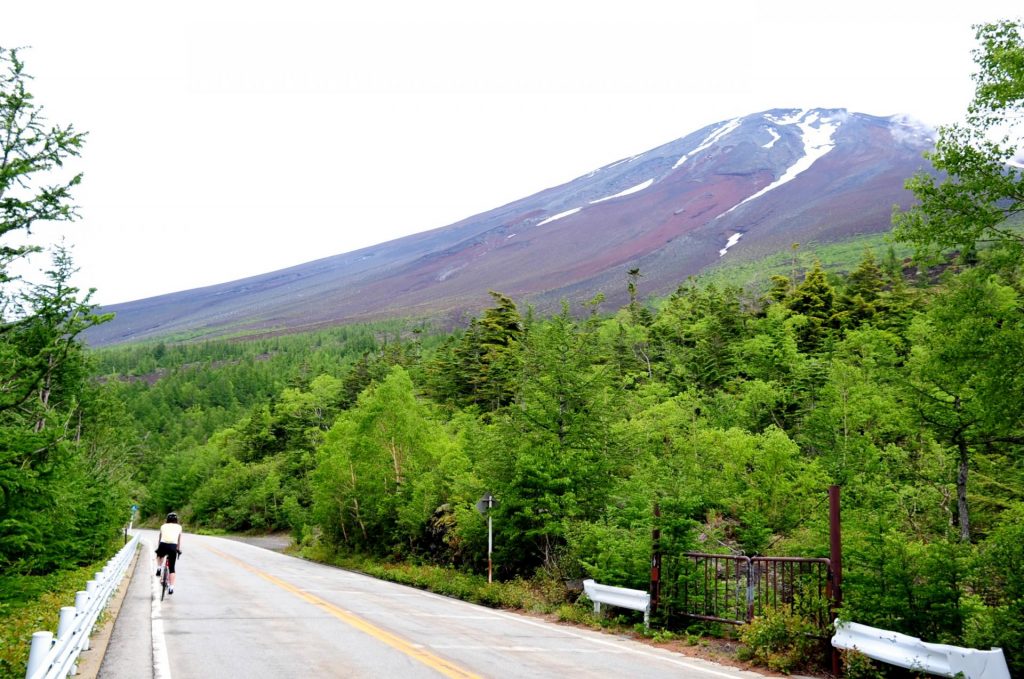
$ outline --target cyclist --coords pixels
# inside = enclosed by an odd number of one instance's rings
[[[161,527],[159,533],[158,546],[156,550],[157,562],[156,576],[160,577],[162,564],[166,561],[169,573],[168,584],[168,594],[173,594],[175,579],[175,567],[177,558],[181,551],[181,541],[183,529],[179,522],[178,516],[175,512],[171,512],[166,516],[166,521]]]

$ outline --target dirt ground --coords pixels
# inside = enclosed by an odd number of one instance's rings
[[[250,544],[277,552],[285,552],[292,544],[292,536],[288,533],[273,533],[271,534],[250,536],[248,535],[221,535],[220,537]]]
[[[684,638],[666,641],[656,641],[635,633],[630,630],[617,630],[611,633],[627,636],[635,641],[690,657],[694,657],[771,677],[788,677],[792,679],[816,679],[812,677],[802,677],[802,675],[785,675],[760,666],[738,660],[736,655],[740,642],[734,639],[724,639],[712,637],[701,637],[697,644],[690,644]],[[545,620],[559,625],[577,627],[593,631],[594,628],[558,619],[556,615],[537,615]]]

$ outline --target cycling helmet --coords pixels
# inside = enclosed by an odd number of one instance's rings
[[[175,512],[171,512],[169,513],[168,513],[166,518],[168,523],[178,523],[178,516]]]

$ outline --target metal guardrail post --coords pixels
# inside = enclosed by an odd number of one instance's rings
[[[37,673],[41,667],[54,644],[54,635],[48,631],[39,631],[34,633],[32,637],[26,676],[31,677]]]
[[[76,608],[72,606],[70,607],[63,607],[60,609],[58,626],[57,631],[57,638],[63,638],[73,627],[75,622],[76,612]]]

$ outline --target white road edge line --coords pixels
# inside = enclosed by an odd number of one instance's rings
[[[151,577],[152,603],[151,613],[154,679],[171,679],[171,675],[162,619],[162,603],[159,598],[160,592],[160,584],[158,579]],[[150,556],[150,565],[145,569],[149,572],[155,572],[156,564],[155,556]],[[153,554],[149,550],[149,545],[146,543],[148,553]]]

